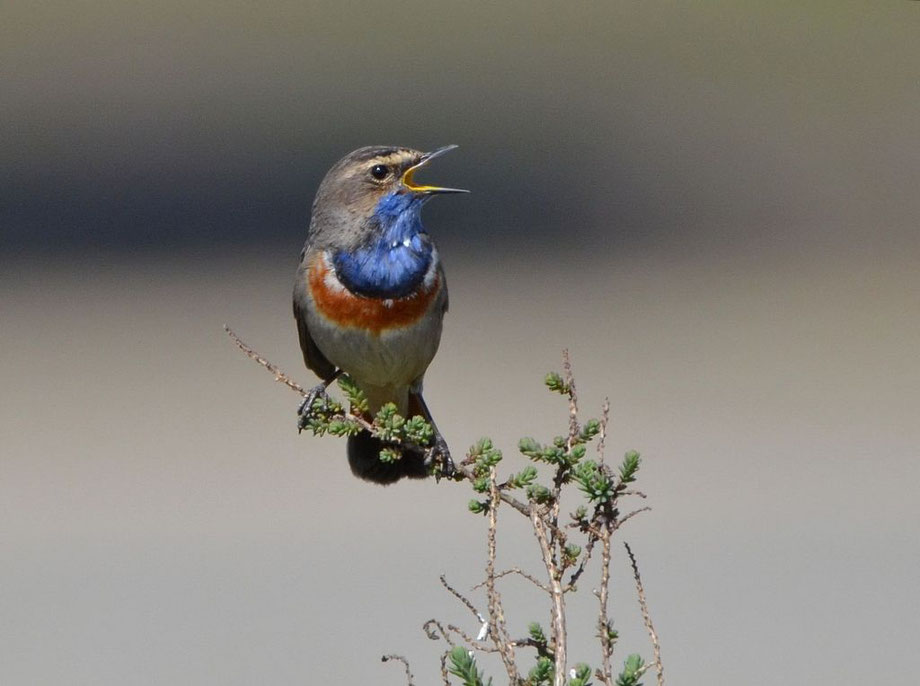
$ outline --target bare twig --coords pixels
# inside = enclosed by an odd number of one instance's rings
[[[446,651],[441,657],[440,663],[441,665],[441,674],[444,686],[450,686],[448,669],[447,665],[447,661],[450,651]]]
[[[554,561],[550,543],[547,534],[546,525],[536,505],[531,505],[531,512],[530,516],[534,531],[537,538],[550,582],[552,602],[552,635],[555,659],[555,669],[553,686],[564,686],[566,680],[567,642],[564,591],[561,581],[561,573]]]
[[[591,535],[588,540],[579,565],[573,572],[569,579],[568,583],[565,587],[566,592],[574,591],[576,583],[584,571],[592,555],[595,544],[598,539],[597,535]]]
[[[460,629],[453,625],[444,626],[441,622],[435,619],[430,619],[423,624],[423,630],[429,639],[434,640],[443,639],[452,649],[456,645],[449,634],[453,633],[472,644],[478,649],[485,649],[478,645],[475,639],[473,639]]]
[[[449,637],[443,625],[437,619],[430,619],[423,624],[422,628],[426,635],[431,640],[438,640],[439,636],[453,648],[453,643]]]
[[[597,446],[597,453],[599,457],[599,460],[603,462],[605,457],[605,445],[607,434],[607,428],[609,420],[610,405],[609,398],[605,397],[602,409],[602,414],[600,422],[599,440]]]
[[[414,678],[410,670],[409,664],[406,658],[400,655],[392,654],[382,656],[381,660],[382,662],[395,661],[401,662],[404,666],[407,680],[407,686],[414,686],[413,678]]]
[[[646,506],[641,508],[637,509],[618,519],[614,527],[614,530],[618,529],[627,521],[637,515],[643,512],[651,511],[652,507]]]
[[[532,647],[536,649],[539,656],[546,657],[552,659],[554,656],[551,649],[544,643],[535,640],[531,638],[527,638],[523,639],[516,639],[509,642],[516,647]]]
[[[560,561],[556,551],[565,548],[566,536],[558,527],[562,489],[570,468],[564,464],[559,464],[555,471],[549,516],[547,521],[550,526],[549,535],[550,550],[554,566],[558,567]],[[562,353],[563,361],[563,379],[569,400],[569,428],[566,443],[566,451],[571,452],[579,433],[578,414],[578,397],[568,349],[563,349]]]
[[[502,659],[512,685],[518,683],[519,677],[516,666],[514,653],[506,627],[501,597],[495,585],[496,534],[497,522],[497,514],[500,501],[499,492],[496,481],[495,467],[490,467],[489,476],[490,492],[489,515],[489,525],[487,538],[488,546],[488,557],[486,567],[486,578],[485,582],[488,600],[489,616],[488,632]]]
[[[442,639],[452,647],[456,645],[450,634],[454,634],[465,641],[472,648],[479,651],[491,653],[499,652],[498,648],[482,643],[480,638],[474,638],[462,629],[453,624],[449,624],[445,627],[441,622],[433,618],[425,622],[422,627],[427,637],[431,640],[435,640]]]
[[[300,384],[295,381],[275,365],[260,355],[238,337],[236,333],[225,324],[223,328],[239,348],[249,357],[265,368],[275,376],[275,380],[284,384],[302,396],[306,396],[307,392]]]
[[[543,591],[547,593],[552,593],[549,587],[541,582],[535,577],[517,567],[495,573],[494,578],[496,580],[512,574],[516,574],[521,576],[529,581]],[[476,590],[485,586],[486,582],[485,581],[474,586],[472,590]]]
[[[443,573],[440,577],[440,581],[445,588],[470,610],[482,625],[486,621],[483,616],[468,599],[451,586],[446,579],[446,577]]]
[[[628,554],[636,583],[637,593],[641,611],[645,625],[653,645],[654,659],[654,663],[657,673],[657,680],[658,686],[663,686],[664,682],[663,671],[663,667],[660,654],[660,646],[658,638],[653,626],[646,602],[644,591],[636,559],[628,543],[624,542],[624,545]]]
[[[568,389],[569,403],[569,433],[567,445],[567,449],[570,451],[579,432],[578,419],[578,401],[572,367],[568,349],[562,349],[563,362],[564,380]]]
[[[599,604],[598,632],[601,645],[602,661],[602,676],[604,683],[608,686],[612,684],[613,676],[611,662],[613,650],[613,642],[610,636],[610,623],[608,609],[608,602],[610,578],[611,547],[610,538],[612,533],[609,528],[604,528],[600,539],[602,546],[601,581],[598,594]]]

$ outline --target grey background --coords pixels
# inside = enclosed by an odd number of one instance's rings
[[[421,683],[437,683],[438,650],[419,630],[425,619],[468,620],[436,581],[440,572],[465,589],[481,580],[485,524],[466,513],[467,489],[424,482],[377,489],[349,476],[341,443],[295,434],[295,397],[236,351],[220,330],[225,321],[264,354],[307,384],[289,311],[290,285],[315,186],[336,158],[362,144],[462,145],[425,177],[474,192],[430,204],[424,218],[447,263],[452,307],[425,394],[455,451],[491,434],[515,468],[518,436],[550,437],[564,428],[565,407],[539,388],[564,347],[571,348],[585,411],[596,413],[606,394],[612,404],[611,458],[635,447],[647,457],[640,480],[654,509],[623,531],[638,553],[672,683],[844,683],[909,680],[920,666],[913,646],[918,633],[920,321],[917,77],[919,9],[913,2],[716,3],[305,4],[53,2],[4,5],[0,25],[0,629],[0,682],[12,684],[404,683],[400,669],[376,662],[382,652],[404,652]],[[622,554],[618,555],[613,609],[622,637],[617,656],[649,651]],[[573,659],[595,662],[592,601],[587,584],[571,618]],[[508,581],[513,633],[547,616],[526,587]],[[503,561],[539,564],[524,529],[510,521]]]

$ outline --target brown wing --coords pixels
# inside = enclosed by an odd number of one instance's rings
[[[336,372],[336,367],[330,363],[316,345],[310,334],[306,318],[306,314],[299,305],[296,296],[293,302],[293,311],[305,364],[324,381],[330,380]]]

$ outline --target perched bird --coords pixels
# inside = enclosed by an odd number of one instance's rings
[[[451,145],[426,153],[402,147],[370,146],[353,151],[334,165],[322,181],[313,204],[311,222],[294,283],[293,310],[305,362],[323,381],[309,393],[300,410],[301,421],[317,396],[343,372],[348,374],[367,396],[372,414],[391,401],[403,416],[422,415],[435,429],[435,448],[445,465],[450,465],[450,454],[422,398],[423,377],[438,348],[448,299],[445,277],[436,246],[421,224],[420,213],[425,202],[436,194],[468,192],[463,190],[416,184],[413,177],[420,168],[457,146]],[[401,460],[385,463],[378,459],[382,443],[366,432],[348,438],[347,452],[351,470],[361,478],[386,485],[405,477],[426,477],[429,466],[422,455],[406,453]]]

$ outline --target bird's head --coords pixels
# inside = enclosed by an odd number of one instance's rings
[[[335,242],[354,242],[367,229],[369,219],[395,217],[404,212],[416,212],[427,199],[437,194],[466,193],[466,190],[421,184],[414,179],[415,175],[431,161],[458,146],[449,145],[427,153],[407,148],[388,146],[371,146],[358,149],[345,156],[330,169],[320,186],[313,207],[312,231],[321,242],[327,230],[336,232]]]

